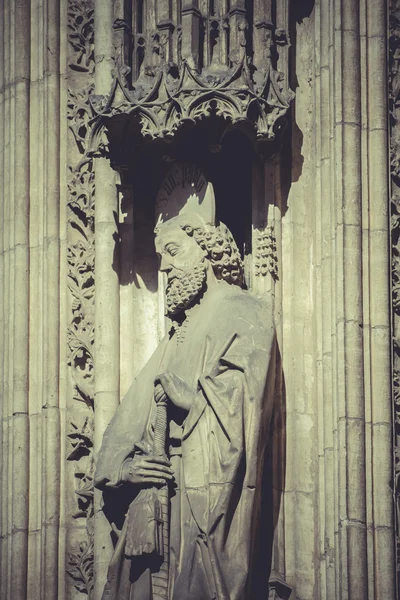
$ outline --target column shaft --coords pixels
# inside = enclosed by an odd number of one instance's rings
[[[370,349],[371,379],[370,383],[372,446],[372,499],[374,566],[374,589],[369,591],[370,600],[382,600],[393,596],[395,588],[395,559],[392,484],[393,471],[391,378],[389,292],[390,271],[389,242],[388,136],[388,108],[385,81],[387,74],[387,19],[385,3],[378,0],[367,0],[367,41],[368,137],[369,240],[370,322]]]
[[[362,600],[367,598],[367,568],[365,474],[365,427],[363,349],[362,263],[361,156],[361,100],[359,0],[335,0],[335,28],[336,96],[335,100],[336,192],[336,291],[337,379],[338,434],[339,544],[339,591],[341,599]]]
[[[29,260],[30,282],[30,306],[35,308],[30,311],[29,334],[29,347],[34,350],[29,352],[29,415],[30,423],[29,524],[28,549],[28,579],[27,584],[30,596],[34,598],[40,598],[41,592],[42,562],[41,558],[42,538],[42,457],[43,453],[42,444],[43,369],[43,225],[44,197],[43,178],[44,160],[43,143],[44,139],[43,100],[43,14],[41,8],[41,0],[36,0],[31,3],[31,72],[30,95],[30,216],[29,231],[30,253]]]
[[[11,227],[10,212],[11,208],[10,195],[10,5],[7,1],[4,6],[4,29],[3,33],[4,61],[4,131],[3,137],[4,143],[4,178],[3,182],[4,214],[3,226],[4,230],[3,250],[4,254],[4,285],[3,289],[5,304],[4,310],[7,317],[4,326],[4,368],[3,391],[3,455],[4,453],[2,484],[2,533],[3,537],[2,550],[2,557],[1,583],[3,596],[8,600],[10,593],[9,579],[11,571],[11,508],[12,504],[11,485],[12,452],[10,447],[12,443],[10,410],[9,395],[10,382],[9,378],[10,362],[10,338],[12,334],[10,327],[11,299],[10,294],[11,289],[10,282],[10,231]]]
[[[323,481],[321,481],[322,495],[320,509],[324,515],[320,518],[321,528],[320,537],[322,542],[321,553],[324,558],[324,571],[321,580],[321,598],[334,598],[336,593],[334,561],[333,561],[335,542],[334,532],[335,528],[334,439],[334,419],[332,403],[326,400],[332,395],[332,294],[331,289],[333,276],[332,269],[332,206],[331,171],[333,169],[331,147],[332,126],[332,91],[330,65],[331,11],[328,3],[320,3],[319,39],[320,83],[319,105],[320,115],[320,170],[319,174],[320,184],[320,219],[317,225],[320,229],[321,259],[320,287],[321,301],[321,350],[322,372],[321,393],[318,398],[323,410],[320,435],[323,439],[321,451],[323,456]]]
[[[118,199],[114,172],[106,158],[98,158],[95,162],[96,199],[95,208],[95,229],[96,233],[95,258],[96,293],[95,312],[95,422],[94,445],[95,453],[99,450],[104,431],[119,402],[119,376],[120,358],[119,335],[119,292],[118,259],[116,252],[115,240],[117,236]],[[107,94],[111,88],[113,60],[113,42],[112,38],[113,4],[107,0],[98,0],[95,4],[95,88],[97,94]],[[94,561],[95,579],[93,595],[96,600],[101,598],[112,550],[110,541],[109,526],[100,507],[101,495],[96,489],[95,494]]]
[[[29,354],[29,203],[30,199],[29,180],[29,113],[30,57],[30,1],[15,2],[14,11],[14,20],[15,33],[13,41],[14,63],[14,75],[13,88],[15,107],[11,120],[14,127],[14,151],[13,155],[14,189],[14,262],[13,267],[14,287],[13,377],[13,450],[12,521],[13,527],[11,561],[11,597],[16,600],[25,600],[27,592],[29,486],[29,427],[28,404]]]
[[[6,402],[5,403],[6,391],[5,379],[7,348],[6,344],[7,314],[6,275],[6,255],[5,251],[6,233],[5,225],[7,208],[6,199],[5,176],[6,176],[5,163],[6,154],[5,145],[5,130],[6,126],[5,115],[6,108],[5,73],[6,50],[5,43],[5,2],[0,0],[0,64],[4,65],[0,72],[0,129],[3,133],[3,142],[0,148],[0,177],[2,197],[0,212],[1,224],[0,255],[0,276],[3,283],[3,291],[1,299],[0,316],[0,383],[1,400],[0,413],[1,421],[0,442],[1,446],[0,465],[0,484],[3,491],[0,500],[0,593],[5,594],[7,571],[7,539],[6,534],[7,522],[6,490],[8,453],[7,442],[7,420],[5,412]]]
[[[60,11],[59,2],[46,1],[45,52],[44,64],[45,72],[45,114],[46,118],[45,141],[45,158],[46,162],[45,181],[45,196],[44,249],[45,253],[44,294],[45,317],[44,326],[44,367],[45,377],[44,381],[43,432],[44,471],[43,475],[44,497],[43,527],[44,531],[43,550],[43,592],[46,598],[54,600],[58,599],[58,544],[60,509],[60,449],[59,380],[59,366],[60,350],[59,346],[60,324],[60,251],[59,247],[60,225],[60,190],[59,186],[60,174]]]

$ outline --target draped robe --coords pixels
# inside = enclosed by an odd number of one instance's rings
[[[176,480],[175,489],[171,494],[170,583],[168,600],[253,600],[267,597],[269,541],[261,524],[265,522],[265,511],[270,509],[265,500],[265,452],[268,442],[274,396],[274,372],[275,340],[271,307],[248,292],[220,281],[214,287],[206,291],[199,304],[189,311],[179,333],[171,333],[162,340],[152,357],[137,376],[106,430],[97,463],[94,485],[104,490],[105,512],[115,524],[120,518],[122,528],[109,569],[103,600],[152,600],[152,587],[150,569],[146,564],[146,557],[128,559],[124,553],[126,526],[122,526],[124,509],[119,501],[125,493],[132,493],[132,484],[120,484],[121,466],[145,445],[152,446],[155,415],[154,382],[158,374],[168,372],[177,375],[195,392],[193,403],[188,413],[177,417],[172,409],[169,427],[171,458]]]

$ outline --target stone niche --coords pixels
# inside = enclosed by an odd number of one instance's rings
[[[169,172],[172,188],[176,184],[173,165],[181,163],[196,165],[212,185],[215,193],[217,217],[231,229],[246,263],[246,281],[250,288],[263,278],[277,277],[277,261],[273,222],[276,199],[272,184],[268,191],[270,175],[280,159],[289,106],[294,94],[289,88],[289,4],[287,0],[248,3],[243,0],[231,3],[215,2],[181,2],[164,1],[124,3],[113,14],[113,41],[115,64],[108,89],[102,84],[103,93],[89,97],[93,113],[88,151],[88,156],[106,156],[119,176],[120,210],[119,249],[120,279],[122,285],[132,284],[136,277],[143,279],[150,296],[157,289],[155,257],[152,246],[156,197],[162,181]],[[144,316],[136,320],[149,332]]]
[[[290,146],[287,130],[289,106],[295,96],[289,87],[289,40],[291,27],[289,3],[285,0],[262,2],[127,2],[119,13],[114,8],[113,39],[115,63],[108,87],[100,85],[90,99],[92,114],[88,156],[96,158],[96,174],[100,161],[108,161],[118,178],[118,225],[112,265],[119,277],[120,345],[120,396],[125,394],[135,373],[145,364],[165,332],[163,289],[154,248],[154,229],[160,204],[164,197],[179,203],[179,190],[190,185],[199,196],[207,190],[215,197],[216,218],[228,226],[236,241],[245,265],[246,288],[273,301],[275,284],[279,277],[275,221],[286,210],[285,185],[274,185],[279,171]],[[277,527],[285,470],[284,414],[282,391],[283,380],[280,374],[275,447],[270,503],[271,527]],[[273,565],[270,597],[288,598],[290,589],[278,564]],[[278,560],[265,556],[266,570]],[[100,285],[97,279],[96,302]]]

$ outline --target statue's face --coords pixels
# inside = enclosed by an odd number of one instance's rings
[[[168,225],[163,226],[156,238],[156,251],[160,258],[160,271],[165,272],[167,276],[166,298],[167,304],[166,315],[173,317],[185,310],[195,302],[204,290],[207,278],[207,272],[206,253],[200,247],[193,238],[186,234],[179,225]]]
[[[204,258],[205,253],[196,242],[195,240],[184,232],[179,225],[173,227],[166,225],[156,237],[156,251],[160,258],[160,271],[165,272],[169,281],[182,272],[186,272],[197,265]]]

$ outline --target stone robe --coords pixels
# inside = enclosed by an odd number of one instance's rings
[[[103,599],[122,600],[149,600],[153,597],[150,570],[145,557],[129,559],[124,555],[126,532],[123,519],[126,509],[121,501],[122,496],[130,500],[133,486],[119,482],[122,465],[145,443],[152,444],[155,417],[154,380],[159,373],[172,372],[197,392],[189,413],[171,408],[169,433],[171,461],[175,472],[175,490],[171,493],[170,524],[170,573],[169,600],[253,600],[267,597],[268,561],[271,540],[265,524],[269,519],[270,506],[267,500],[269,493],[264,464],[273,407],[275,339],[271,307],[248,292],[220,281],[215,287],[206,292],[199,305],[190,310],[178,336],[175,332],[165,337],[141,372],[137,376],[106,430],[97,462],[95,485],[104,490],[105,511],[109,518],[122,528],[110,566]]]

